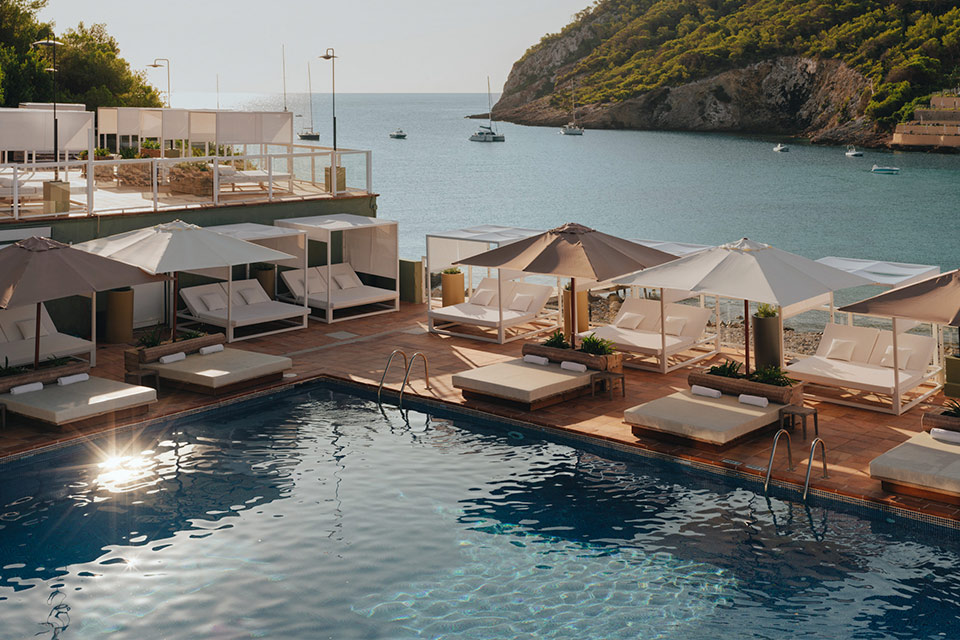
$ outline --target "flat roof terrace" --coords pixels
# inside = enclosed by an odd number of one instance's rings
[[[466,401],[450,380],[455,373],[521,356],[521,343],[493,344],[427,333],[425,305],[402,304],[400,313],[370,317],[333,325],[312,322],[307,330],[254,339],[231,347],[291,357],[296,377],[246,393],[216,398],[162,388],[159,402],[151,407],[146,421],[175,416],[234,401],[249,395],[274,392],[300,382],[326,377],[354,383],[375,391],[387,358],[393,349],[424,352],[429,362],[431,389],[427,391],[419,363],[414,370],[406,395],[457,407],[465,407],[542,429],[641,454],[667,458],[762,482],[772,445],[771,434],[757,436],[719,453],[634,435],[623,419],[624,409],[687,388],[687,368],[667,375],[627,369],[624,396],[586,396],[531,413],[491,402]],[[818,457],[811,478],[811,489],[849,501],[865,500],[889,509],[897,509],[960,522],[960,507],[931,500],[883,492],[880,482],[869,477],[868,462],[921,431],[920,416],[927,403],[898,416],[820,402],[807,402],[819,410],[820,437],[826,442],[830,478],[820,478]],[[12,416],[6,430],[0,431],[0,457],[21,454],[80,437],[142,422],[145,418],[116,424],[105,421],[77,430],[68,427],[61,431],[21,422]],[[811,428],[804,442],[799,429],[793,433],[795,470],[788,472],[784,453],[778,452],[773,471],[773,480],[802,489],[807,468],[806,459],[813,433]],[[98,347],[98,364],[92,374],[114,379],[123,379],[123,345]],[[402,367],[394,367],[387,373],[385,396],[395,398],[403,376]],[[727,349],[713,360],[743,358],[741,353]],[[942,394],[931,399],[933,405],[943,403]]]

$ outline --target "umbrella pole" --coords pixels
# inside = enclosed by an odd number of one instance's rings
[[[171,342],[175,342],[175,337],[177,325],[177,298],[179,291],[179,270],[174,275],[172,310]]]
[[[571,307],[570,311],[571,325],[571,336],[570,341],[571,349],[576,349],[576,338],[578,330],[577,313],[577,294],[575,282],[575,278],[571,278]]]
[[[38,302],[36,306],[35,340],[34,367],[35,370],[39,368],[40,346],[41,311],[42,307],[42,303]]]
[[[750,372],[750,330],[749,325],[750,321],[749,314],[749,301],[744,299],[744,329],[745,343],[744,341],[745,349],[745,371],[748,375]]]

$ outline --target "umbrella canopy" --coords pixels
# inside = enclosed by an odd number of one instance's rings
[[[530,273],[576,278],[587,278],[602,281],[674,260],[675,256],[664,252],[594,230],[576,223],[569,223],[562,226],[528,238],[461,260],[457,264],[494,268],[510,269]]]
[[[75,245],[78,249],[135,266],[153,274],[227,267],[252,263],[293,259],[291,255],[177,220],[172,222],[97,239]]]
[[[121,287],[159,281],[166,278],[145,273],[141,269],[78,250],[65,244],[47,238],[31,237],[0,249],[0,308],[5,309],[33,304],[37,305],[34,367],[39,366],[41,303],[49,300]]]
[[[878,315],[896,318],[903,318],[945,325],[960,326],[960,270],[955,270],[912,284],[890,290],[859,302],[841,307],[841,311],[859,314]]]

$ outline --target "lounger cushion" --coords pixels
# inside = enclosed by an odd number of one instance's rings
[[[676,336],[682,335],[685,326],[687,322],[685,318],[681,317],[671,316],[667,315],[664,325],[664,330],[666,334]]]
[[[510,310],[522,312],[526,312],[533,301],[533,296],[529,294],[516,294],[508,306]]]
[[[234,306],[231,312],[229,324],[234,327],[241,327],[294,318],[308,315],[309,311],[301,305],[297,305],[275,301],[250,305]],[[218,311],[202,312],[195,314],[198,319],[208,324],[223,327],[227,327],[227,308]]]
[[[939,441],[930,436],[926,431],[913,436],[907,441],[881,455],[870,462],[869,471],[872,478],[883,481],[890,481],[957,495],[960,495],[960,445]]]
[[[850,361],[853,356],[854,350],[858,344],[852,340],[833,339],[831,342],[825,357],[831,360]]]
[[[521,358],[466,371],[452,376],[453,387],[527,404],[589,385],[594,371],[578,372],[562,369],[559,364],[554,363],[544,366],[525,362]]]
[[[641,426],[648,429],[720,446],[779,420],[779,411],[784,405],[771,403],[765,408],[739,403],[736,396],[724,395],[719,398],[712,398],[695,395],[688,389],[629,409],[624,412],[624,419],[628,424]]]
[[[144,368],[156,370],[161,378],[187,383],[207,388],[215,389],[277,373],[293,368],[290,358],[242,350],[226,348],[222,351],[206,355],[195,354],[175,363],[161,364],[157,362],[144,364]]]
[[[434,320],[465,324],[490,328],[496,328],[500,323],[500,310],[495,306],[481,306],[467,302],[432,310],[427,314]],[[510,327],[533,320],[537,315],[532,312],[521,312],[504,309],[502,315],[504,327]]]
[[[42,336],[40,342],[40,362],[53,358],[67,357],[89,353],[94,347],[92,342],[62,333],[55,333],[46,336]],[[0,364],[4,363],[6,358],[11,366],[27,364],[34,362],[35,340],[31,339],[4,343],[0,343]]]
[[[659,331],[654,332],[626,329],[611,325],[597,327],[594,331],[582,332],[580,337],[594,333],[597,337],[613,341],[618,350],[639,353],[647,355],[658,355],[662,350],[662,337]],[[695,338],[667,334],[666,339],[666,350],[668,355],[680,352],[693,346],[696,342]]]
[[[816,352],[816,356],[827,357],[835,340],[842,340],[851,341],[855,343],[852,353],[848,360],[857,363],[865,363],[869,361],[880,332],[878,328],[860,327],[828,323],[825,328]]]
[[[624,313],[619,316],[614,323],[616,327],[634,331],[644,319],[644,315],[633,313],[629,313]]]
[[[356,282],[347,275],[343,274],[334,276],[334,280],[338,287],[342,290],[346,290],[360,286],[363,284]]]
[[[269,296],[259,287],[248,287],[239,290],[239,294],[243,300],[248,305],[252,305],[270,302]]]
[[[900,352],[898,356],[900,367],[909,370],[924,370],[932,361],[933,355],[937,348],[937,341],[934,337],[907,333],[898,333],[897,345]],[[891,356],[889,366],[892,367],[892,332],[887,330],[879,332],[873,352],[868,361],[871,364],[884,366],[883,359],[889,348]],[[903,358],[904,348],[910,351],[908,358]]]
[[[494,291],[486,290],[477,290],[470,298],[470,303],[481,306],[486,306],[490,304],[496,295]]]
[[[908,348],[898,347],[897,352],[897,360],[900,369],[905,369],[909,363],[909,360],[914,350]],[[886,347],[880,361],[881,366],[892,368],[894,367],[894,353],[892,345]]]
[[[218,293],[208,293],[200,296],[200,298],[205,305],[208,311],[216,311],[224,309],[227,307],[226,297]]]
[[[33,340],[36,335],[36,320],[26,320],[26,319],[15,322],[22,340]],[[40,330],[40,335],[41,337],[50,335],[46,328],[41,323]]]
[[[789,376],[796,379],[826,386],[842,387],[890,395],[894,392],[894,370],[885,366],[830,359],[818,355],[802,359],[786,367]],[[900,392],[906,392],[920,384],[923,379],[924,371],[900,370]]]
[[[127,409],[155,402],[157,398],[155,389],[149,387],[127,384],[122,382],[95,377],[91,377],[85,381],[63,386],[54,383],[46,385],[41,391],[13,396],[8,393],[0,396],[9,411],[54,424],[64,424],[120,410]]]

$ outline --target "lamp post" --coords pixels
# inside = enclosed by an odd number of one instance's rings
[[[51,47],[52,51],[52,67],[45,70],[52,72],[54,83],[53,116],[53,144],[56,164],[55,167],[55,180],[59,180],[59,157],[57,103],[58,93],[58,73],[56,56],[57,54],[57,47],[63,45],[63,43],[55,40],[52,34],[48,39],[34,42],[33,46]]]
[[[156,58],[152,64],[147,65],[148,67],[155,68],[166,66],[167,72],[167,87],[166,100],[168,109],[172,106],[171,99],[170,60],[166,58]],[[160,63],[162,62],[166,65]]]
[[[331,61],[332,95],[332,114],[333,136],[333,148],[335,152],[337,149],[336,110],[335,105],[335,61],[336,57],[333,48],[327,48],[324,55],[319,56],[320,59],[329,60]]]

